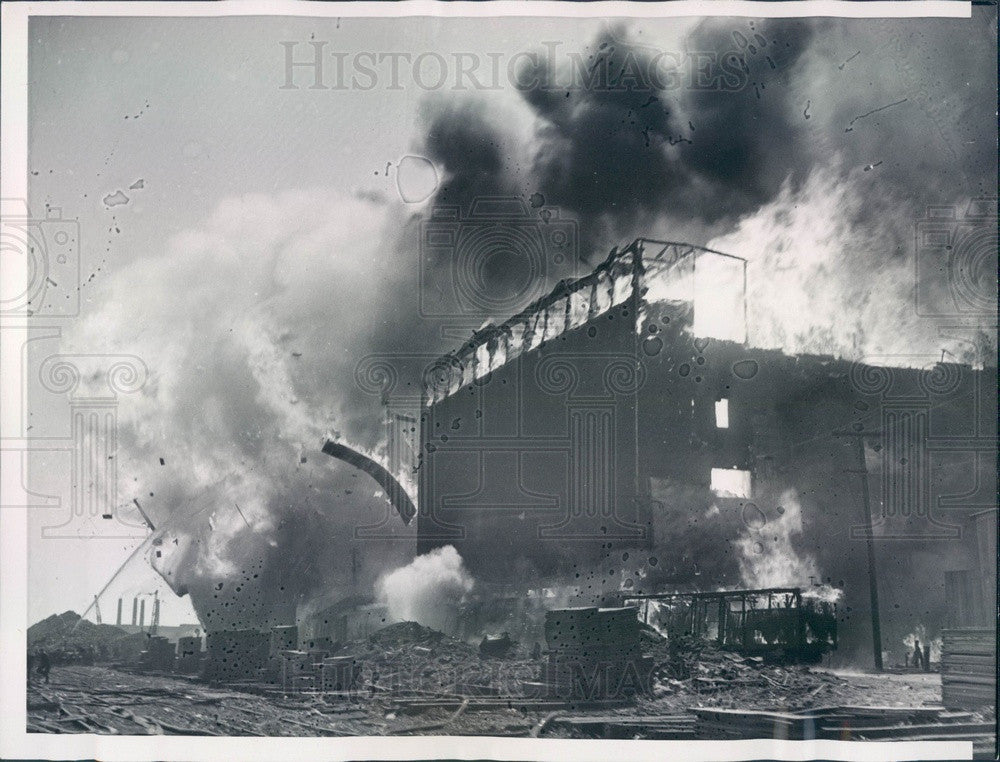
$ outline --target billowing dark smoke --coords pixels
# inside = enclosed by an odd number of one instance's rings
[[[753,313],[768,332],[757,339],[796,351],[817,347],[863,355],[894,340],[917,352],[941,350],[936,332],[914,322],[911,289],[913,224],[928,203],[957,203],[995,189],[994,69],[978,60],[996,24],[980,17],[975,24],[947,20],[894,23],[721,19],[702,22],[688,35],[679,84],[664,87],[626,75],[627,87],[527,88],[516,120],[499,119],[488,100],[429,98],[421,112],[424,136],[413,149],[436,164],[441,181],[430,204],[454,204],[467,214],[475,198],[514,195],[543,227],[548,206],[578,223],[580,260],[596,262],[611,245],[649,234],[718,246],[751,259],[752,294],[783,293]],[[375,483],[319,454],[325,434],[381,458],[385,443],[379,395],[357,381],[358,362],[371,355],[436,354],[455,347],[439,321],[415,319],[421,272],[421,226],[430,212],[365,196],[314,190],[226,199],[199,227],[177,236],[160,256],[146,257],[114,276],[106,304],[78,323],[67,343],[88,351],[107,346],[143,357],[154,376],[122,413],[119,467],[162,529],[154,560],[178,589],[189,591],[208,626],[249,626],[287,620],[296,606],[371,588],[379,573],[406,563],[368,542],[358,557],[353,531],[391,514]],[[719,583],[738,584],[739,562],[732,548],[704,569],[715,550],[696,525],[712,519],[707,495],[674,535],[663,535],[664,552],[635,554],[613,567],[616,580],[633,563],[633,585],[717,575]],[[620,26],[595,38],[580,60],[617,79],[658,53]],[[700,89],[691,83],[692,54],[714,56],[716,86]],[[485,264],[485,280],[503,287],[518,253],[500,252]],[[505,315],[469,307],[457,321],[468,329]],[[453,262],[441,260],[422,273],[433,282],[449,283]],[[396,389],[419,394],[419,373],[393,379]],[[561,72],[539,64],[537,82],[553,84]],[[549,269],[537,275],[549,289],[565,273]],[[818,321],[807,336],[796,335],[807,313]],[[858,298],[857,283],[879,296]],[[867,325],[869,334],[841,329]],[[630,551],[614,547],[610,561]],[[790,309],[767,312],[776,301]]]
[[[960,219],[976,196],[996,194],[995,69],[976,64],[983,51],[992,49],[995,22],[980,17],[975,24],[944,20],[898,23],[714,19],[701,22],[686,39],[687,52],[711,55],[737,87],[659,89],[628,75],[658,53],[622,27],[604,33],[586,48],[585,73],[601,86],[556,88],[568,73],[541,63],[520,79],[539,83],[521,93],[535,126],[529,160],[486,183],[459,151],[431,152],[454,182],[437,200],[468,204],[479,194],[519,188],[524,199],[536,193],[579,223],[581,260],[595,262],[612,246],[644,234],[688,240],[749,259],[750,342],[755,346],[837,355],[882,364],[934,361],[944,352],[964,362],[996,364],[996,344],[987,336],[995,316],[985,315],[964,336],[946,335],[915,306],[914,277],[926,277],[915,258],[916,227],[930,205],[952,205]],[[562,604],[593,604],[607,591],[809,583],[809,577],[849,589],[840,613],[848,633],[842,658],[865,658],[867,577],[858,542],[851,542],[842,526],[856,520],[857,494],[848,501],[806,478],[800,492],[761,497],[761,531],[739,520],[739,510],[721,510],[708,490],[665,496],[654,551],[620,547],[603,549],[601,563],[566,571],[551,581],[568,593]],[[904,604],[928,621],[940,622],[944,608],[939,557],[928,546],[894,559],[892,608]],[[503,140],[484,108],[472,109],[454,146],[480,146],[486,153]],[[995,298],[994,263],[975,284],[987,302]],[[904,637],[898,619],[888,615],[883,625],[888,648]],[[432,110],[430,133],[453,112]],[[956,34],[977,38],[951,55]],[[454,189],[475,189],[464,200]],[[948,288],[943,278],[931,290]]]
[[[508,144],[509,138],[490,119],[480,104],[473,101],[428,101],[423,107],[423,116],[426,123],[423,153],[446,171],[435,197],[435,203],[460,205],[465,212],[473,200],[484,197],[519,195],[519,188],[513,177],[512,155]]]
[[[732,20],[711,20],[701,23],[689,36],[683,68],[705,66],[704,86],[670,89],[671,83],[656,66],[658,50],[634,43],[625,28],[610,29],[589,47],[588,74],[596,79],[593,89],[556,90],[554,84],[568,73],[543,67],[535,73],[541,86],[525,90],[524,96],[541,122],[535,168],[537,186],[551,202],[574,213],[596,244],[652,224],[664,216],[713,223],[721,219],[733,219],[774,197],[791,170],[797,181],[802,168],[794,166],[801,136],[792,123],[798,115],[784,107],[790,75],[814,34],[810,22],[774,20],[736,30]],[[673,72],[687,84],[698,72]],[[784,155],[776,161],[773,148],[781,145]]]

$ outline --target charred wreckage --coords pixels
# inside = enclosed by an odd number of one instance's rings
[[[427,365],[421,399],[385,396],[389,461],[383,465],[339,442],[327,442],[323,451],[372,476],[411,533],[401,535],[389,520],[370,526],[364,540],[411,541],[418,556],[454,547],[477,584],[448,615],[449,637],[408,622],[396,623],[362,586],[329,607],[274,628],[210,629],[205,640],[187,633],[178,647],[151,631],[139,663],[145,670],[199,674],[214,684],[257,686],[263,692],[406,697],[411,707],[467,710],[470,700],[547,709],[566,701],[613,702],[675,689],[687,680],[716,686],[777,664],[818,662],[831,655],[880,670],[908,659],[917,596],[925,633],[942,636],[938,661],[948,707],[977,707],[991,701],[995,687],[991,609],[996,597],[995,558],[996,368],[942,362],[937,358],[794,356],[749,344],[745,259],[682,243],[637,239],[581,278],[565,281],[509,319],[484,326],[453,352]],[[693,737],[693,721],[725,731],[727,720],[721,709],[714,714],[644,723],[666,737]],[[505,660],[521,666],[516,679],[484,684],[478,660]],[[429,690],[426,659],[432,659],[448,688]],[[802,716],[761,719],[795,734]],[[824,687],[795,683],[793,689],[814,693]],[[604,733],[626,732],[619,717]]]

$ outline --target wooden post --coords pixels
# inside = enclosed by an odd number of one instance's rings
[[[857,473],[861,479],[864,524],[865,528],[872,629],[874,666],[877,672],[883,671],[882,646],[877,582],[874,549],[874,544],[868,476],[864,450],[864,437],[880,433],[875,431],[864,432],[858,431],[835,431],[835,436],[847,436],[855,438],[858,469],[849,469],[849,472]]]

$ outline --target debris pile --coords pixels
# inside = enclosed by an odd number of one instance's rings
[[[481,655],[479,648],[414,622],[401,622],[382,629],[365,639],[345,644],[336,654],[337,658],[351,657],[360,664],[364,677],[361,681],[375,693],[397,695],[519,695],[524,681],[532,680],[537,667],[522,647],[512,643],[500,654]]]
[[[169,676],[119,672],[101,666],[66,666],[55,669],[51,684],[29,683],[27,690],[27,731],[41,733],[96,733],[109,735],[312,736],[344,736],[381,733],[383,728],[371,723],[366,712],[359,711],[357,705],[323,705],[322,710],[296,703],[287,705],[273,698],[224,689],[200,686],[191,681]]]
[[[96,624],[82,618],[72,610],[61,614],[51,616],[29,627],[27,634],[27,645],[29,650],[44,650],[54,664],[84,663],[89,664],[99,661],[108,661],[122,658],[123,646],[131,645],[137,654],[144,646],[146,635],[130,636],[120,628],[112,625]]]
[[[646,653],[654,662],[651,682],[653,699],[695,694],[705,701],[716,704],[723,702],[758,707],[807,708],[826,696],[830,689],[844,682],[828,672],[814,670],[804,666],[787,666],[767,663],[763,657],[745,656],[718,647],[699,638],[676,637],[656,644],[646,644]]]

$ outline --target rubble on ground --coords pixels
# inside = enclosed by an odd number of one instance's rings
[[[746,706],[791,709],[804,709],[833,696],[844,681],[827,672],[800,665],[785,665],[768,663],[761,657],[750,657],[719,648],[709,642],[693,638],[674,638],[669,642],[645,643],[645,653],[655,661],[650,688],[653,699],[667,699],[672,696],[696,696],[707,704],[716,706],[740,704]]]
[[[401,622],[382,629],[367,638],[345,644],[335,654],[339,657],[351,656],[362,664],[363,684],[375,692],[387,694],[447,695],[460,694],[483,695],[520,695],[522,681],[534,679],[538,669],[528,650],[519,644],[512,644],[501,654],[481,655],[478,647],[413,622]]]
[[[480,654],[479,647],[413,622],[401,622],[344,645],[323,660],[356,665],[360,676],[347,690],[323,690],[324,681],[209,686],[195,676],[129,673],[102,666],[62,666],[54,668],[49,685],[35,680],[28,686],[28,730],[35,732],[90,732],[110,734],[272,735],[295,736],[428,735],[434,734],[561,738],[648,738],[652,739],[784,737],[838,737],[850,727],[850,738],[904,739],[937,737],[974,740],[977,756],[991,750],[995,738],[987,728],[992,716],[942,709],[939,676],[928,673],[897,675],[835,672],[817,667],[774,664],[717,648],[708,642],[675,638],[672,643],[640,628],[641,660],[651,665],[648,687],[638,695],[607,698],[556,697],[527,689],[543,674],[548,655],[514,643],[504,656]]]
[[[82,618],[72,611],[50,616],[29,627],[27,633],[27,646],[29,650],[45,650],[53,664],[92,663],[99,661],[123,660],[134,651],[135,657],[145,647],[146,635],[142,633],[131,635],[117,626],[94,623]]]

